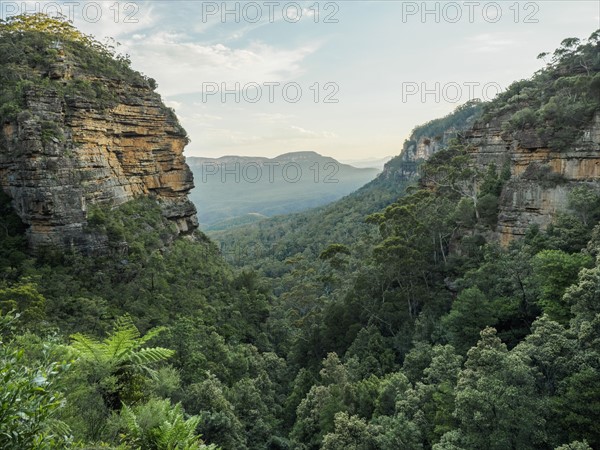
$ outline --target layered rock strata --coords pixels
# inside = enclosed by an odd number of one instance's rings
[[[12,198],[15,209],[28,228],[27,234],[31,246],[34,250],[44,246],[73,247],[91,252],[106,246],[106,238],[87,230],[87,216],[90,205],[117,206],[139,196],[152,196],[161,206],[164,216],[175,223],[179,233],[188,233],[197,228],[196,209],[187,196],[193,185],[193,177],[182,153],[188,141],[173,112],[164,105],[159,96],[145,83],[129,83],[107,78],[91,79],[87,77],[79,81],[99,85],[112,95],[110,105],[104,105],[97,99],[76,95],[66,95],[51,85],[32,88],[25,92],[25,107],[14,120],[3,123],[0,135],[0,187]],[[57,66],[47,75],[55,80],[63,80],[65,86],[76,81],[70,68]]]

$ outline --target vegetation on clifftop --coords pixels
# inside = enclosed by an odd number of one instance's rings
[[[485,108],[483,120],[488,121],[493,117],[504,117],[509,114],[509,119],[504,126],[507,131],[515,132],[531,130],[540,138],[543,143],[557,150],[568,150],[581,134],[583,128],[589,124],[593,114],[600,109],[600,29],[591,35],[586,42],[572,38],[564,39],[558,49],[551,54],[543,53],[537,57],[545,61],[549,59],[545,68],[539,71],[530,79],[518,81],[512,84]]]
[[[37,88],[54,90],[63,98],[79,97],[93,102],[102,108],[113,106],[116,100],[113,92],[103,83],[102,78],[129,83],[135,86],[145,86],[150,89],[156,89],[155,81],[130,68],[129,57],[117,53],[114,46],[100,43],[92,37],[82,33],[64,19],[54,19],[42,14],[12,16],[0,22],[0,121],[15,120],[20,112],[24,111],[26,93]]]

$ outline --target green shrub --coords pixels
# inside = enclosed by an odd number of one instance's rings
[[[527,107],[516,112],[509,120],[506,127],[509,131],[522,130],[528,127],[536,126],[535,125],[537,121],[536,114],[534,110],[528,107]]]

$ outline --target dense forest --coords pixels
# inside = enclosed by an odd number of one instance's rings
[[[391,161],[381,176],[345,199],[310,212],[277,218],[217,235],[220,245],[199,232],[173,240],[168,223],[152,198],[141,198],[114,208],[92,207],[88,215],[90,231],[106,233],[110,247],[104,255],[90,255],[48,248],[34,255],[26,248],[25,227],[6,195],[0,196],[0,449],[235,449],[416,450],[545,449],[582,450],[600,447],[600,198],[593,186],[571,190],[568,208],[546,229],[532,227],[524,237],[502,248],[494,238],[499,196],[510,175],[506,168],[490,166],[485,172],[475,166],[460,132],[444,149],[413,167],[400,157]],[[412,133],[420,136],[459,128],[467,116],[482,114],[481,121],[509,113],[506,130],[533,129],[559,150],[577,138],[600,105],[600,32],[583,41],[565,39],[546,67],[529,79],[517,82],[491,103],[469,105]],[[129,62],[63,23],[21,20],[0,23],[0,115],[4,121],[20,113],[20,92],[35,83],[55,83],[38,75],[58,34],[65,46],[73,46],[87,67],[144,84],[154,82],[129,69]],[[79,87],[78,95],[104,96],[110,108],[110,93],[92,85]]]

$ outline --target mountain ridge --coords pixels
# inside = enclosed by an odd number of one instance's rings
[[[206,231],[230,228],[233,224],[239,224],[257,221],[267,217],[300,211],[332,202],[356,190],[374,178],[379,171],[373,168],[356,168],[315,152],[288,152],[274,158],[238,156],[229,155],[217,158],[188,157],[187,161],[194,175],[197,187],[191,192],[190,197],[198,207],[201,224]]]

